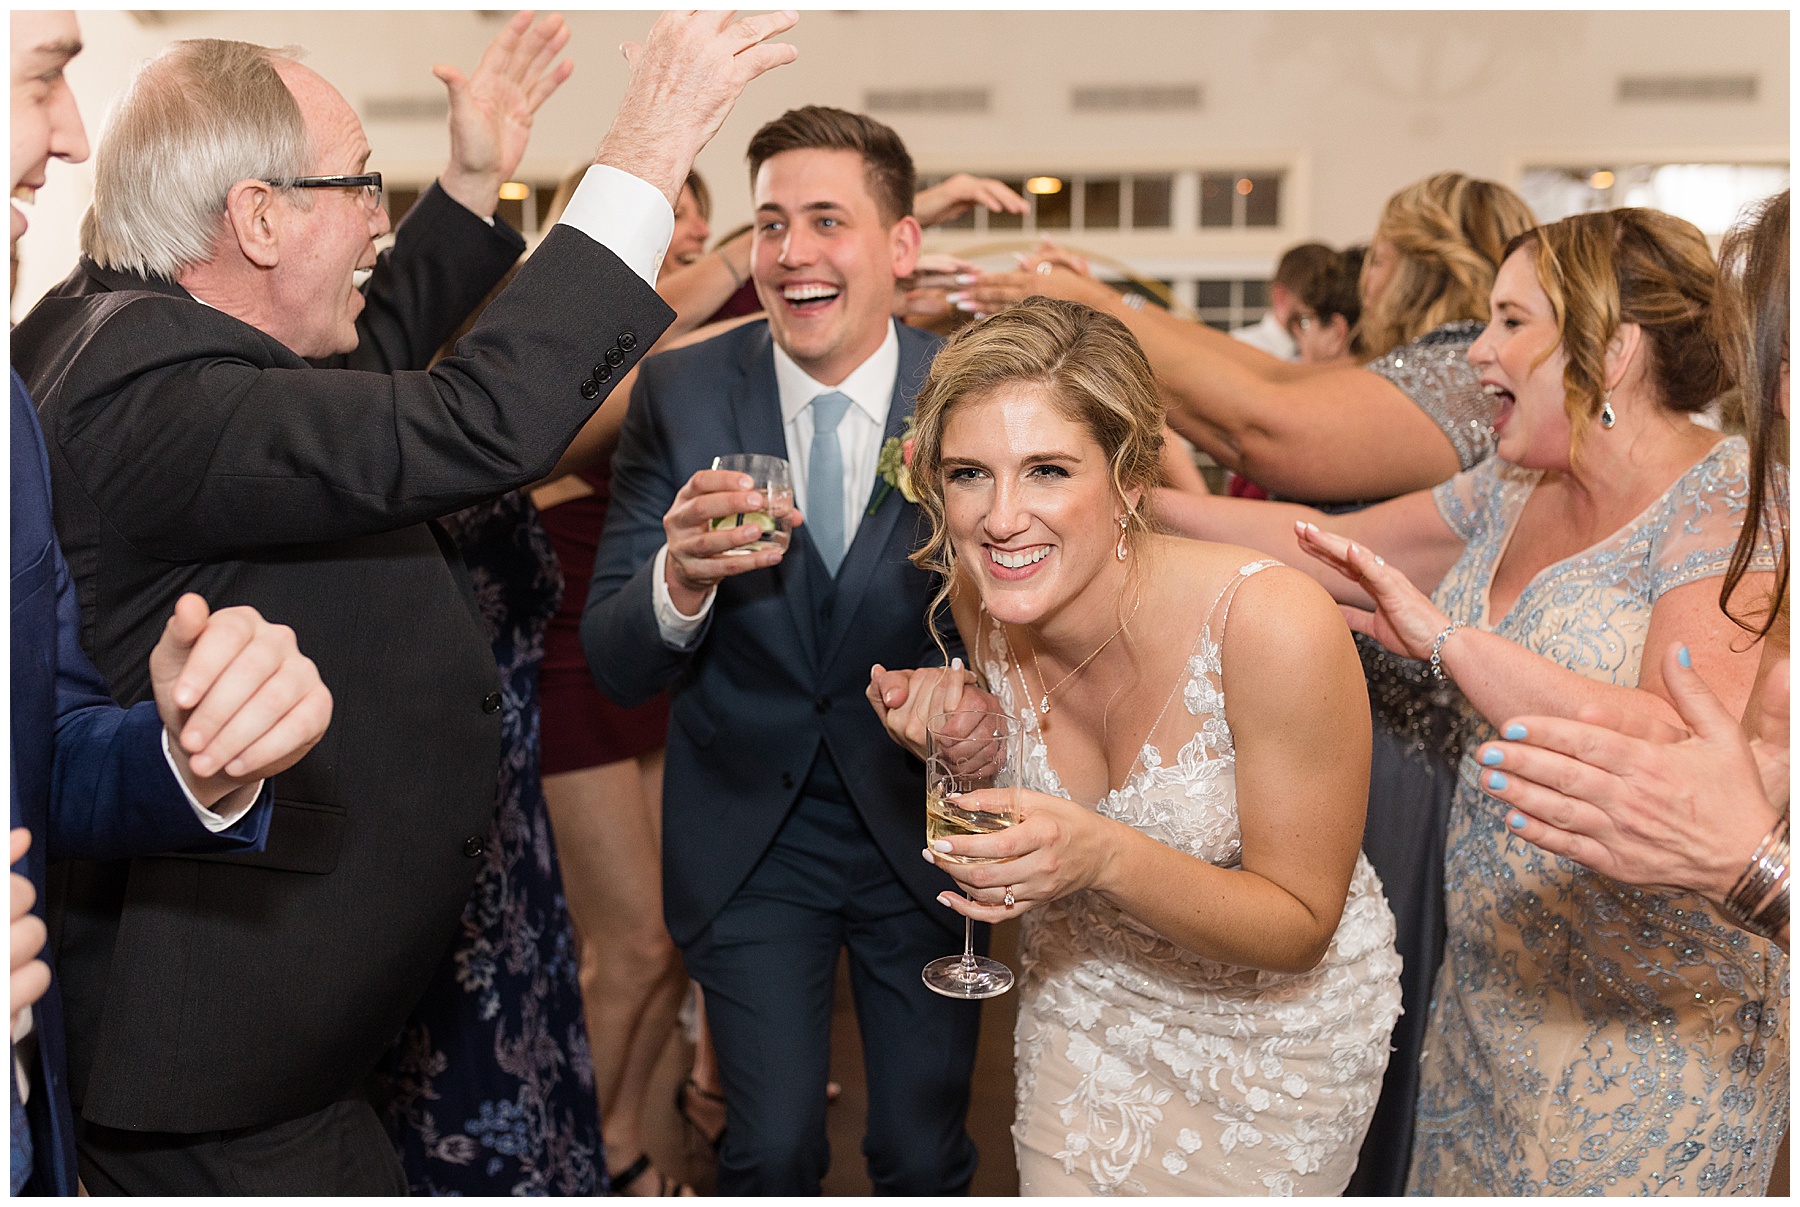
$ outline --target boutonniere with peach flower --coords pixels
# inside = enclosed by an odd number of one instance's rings
[[[872,517],[892,490],[898,489],[907,502],[916,504],[918,499],[911,482],[910,473],[915,441],[913,433],[916,418],[910,414],[905,417],[901,434],[887,439],[880,452],[877,464],[877,473],[883,484],[866,513]]]

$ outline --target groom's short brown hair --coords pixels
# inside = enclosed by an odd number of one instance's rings
[[[753,185],[762,164],[779,153],[803,149],[846,150],[858,153],[864,161],[869,189],[885,221],[891,224],[911,214],[916,182],[915,168],[903,141],[891,128],[866,116],[831,107],[806,106],[788,111],[757,131],[746,150]]]

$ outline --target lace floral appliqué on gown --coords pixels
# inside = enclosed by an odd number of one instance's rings
[[[1349,1179],[1380,1085],[1400,998],[1393,921],[1373,871],[1359,853],[1342,919],[1328,952],[1314,970],[1293,975],[1213,962],[1176,945],[1090,892],[1075,893],[1025,915],[1016,1052],[1018,1079],[1015,1142],[1025,1194],[1337,1194]],[[1214,604],[1179,685],[1143,748],[1136,773],[1099,803],[1098,810],[1198,859],[1229,868],[1241,862],[1232,737],[1226,720],[1220,651],[1230,599],[1245,577],[1274,563],[1258,561],[1241,569]],[[1024,787],[1067,798],[1038,735],[1036,714],[1015,699],[1002,662],[982,667],[1025,730]],[[1004,648],[997,626],[984,648]]]

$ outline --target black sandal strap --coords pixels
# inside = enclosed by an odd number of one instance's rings
[[[623,1197],[623,1188],[630,1186],[651,1169],[652,1161],[651,1155],[647,1151],[641,1153],[631,1164],[617,1173],[608,1173],[609,1196]]]

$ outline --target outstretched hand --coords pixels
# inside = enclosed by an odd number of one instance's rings
[[[1685,647],[1671,646],[1665,657],[1663,681],[1688,730],[1620,711],[1584,707],[1576,720],[1539,716],[1514,717],[1502,727],[1502,739],[1481,746],[1482,790],[1513,807],[1506,820],[1510,833],[1624,883],[1699,892],[1718,903],[1728,894],[1757,845],[1778,819],[1786,795],[1788,683],[1785,660],[1769,678],[1755,740],[1750,739],[1694,669],[1681,661]],[[1779,777],[1779,799],[1772,799],[1766,785]]]
[[[968,173],[956,173],[937,185],[918,191],[914,200],[914,216],[923,228],[954,220],[979,205],[991,212],[1024,215],[1030,210],[1027,201],[1007,185],[997,179],[976,177]]]
[[[625,97],[595,160],[631,173],[659,188],[673,208],[696,155],[716,133],[748,83],[770,69],[794,61],[799,53],[792,45],[766,41],[794,26],[799,18],[794,11],[779,11],[733,20],[733,12],[664,12],[644,43],[626,42],[620,47],[632,70]]]
[[[1449,618],[1402,573],[1368,548],[1306,522],[1296,522],[1295,529],[1299,548],[1361,587],[1377,605],[1373,611],[1340,603],[1340,610],[1352,631],[1370,636],[1390,652],[1421,661],[1429,657],[1435,637],[1449,625]]]
[[[267,622],[253,607],[241,606],[210,612],[204,598],[191,592],[182,596],[148,662],[156,704],[170,737],[170,749],[189,787],[204,806],[210,807],[237,789],[287,769],[307,753],[325,732],[332,713],[332,698],[312,660],[299,651],[292,629]]]
[[[948,301],[962,311],[984,317],[1016,304],[1032,296],[1045,296],[1084,303],[1100,310],[1118,296],[1111,287],[1091,276],[1085,260],[1046,241],[1032,255],[1020,257],[1021,269],[1015,272],[981,274],[973,284],[949,295]]]
[[[450,104],[449,125],[451,160],[439,183],[448,194],[476,214],[490,218],[497,207],[500,186],[512,177],[527,150],[533,118],[541,105],[573,73],[573,61],[552,62],[568,43],[572,32],[559,14],[534,22],[531,10],[515,13],[485,50],[473,74],[466,76],[452,64],[437,64],[431,71],[446,87]]]

